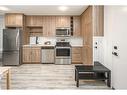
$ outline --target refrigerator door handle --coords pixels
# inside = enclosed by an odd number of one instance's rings
[[[16,36],[16,46],[18,49],[18,43],[19,31],[18,32]]]

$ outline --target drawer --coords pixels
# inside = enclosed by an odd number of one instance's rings
[[[72,61],[81,61],[82,60],[81,55],[82,54],[72,54]]]
[[[79,53],[80,55],[81,51],[81,48],[79,48],[75,47],[77,48],[72,48],[72,53]]]

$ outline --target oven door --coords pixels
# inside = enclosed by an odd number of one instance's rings
[[[56,47],[55,54],[56,56],[54,57],[59,58],[71,58],[71,48],[69,47]]]

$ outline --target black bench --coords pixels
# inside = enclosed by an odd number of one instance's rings
[[[87,79],[98,80],[103,80],[103,81],[107,80],[106,83],[107,81],[107,86],[110,87],[111,81],[111,71],[103,65],[101,63],[97,62],[95,62],[93,66],[80,65],[76,65],[75,68],[75,76],[76,86],[79,87],[79,80],[84,79],[89,80]]]

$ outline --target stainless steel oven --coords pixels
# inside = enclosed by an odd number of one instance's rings
[[[71,48],[69,47],[56,47],[56,58],[71,58]]]
[[[55,64],[71,64],[71,57],[72,59],[71,54],[71,47],[69,46],[64,46],[66,45],[62,46],[57,46],[56,44],[55,53]]]

